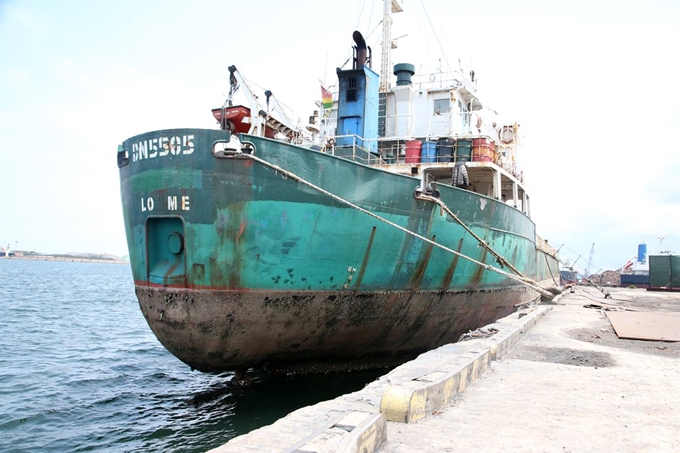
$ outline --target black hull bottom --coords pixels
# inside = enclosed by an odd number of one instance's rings
[[[513,312],[516,305],[539,299],[536,292],[523,286],[481,291],[439,292],[387,292],[383,293],[239,291],[154,288],[138,286],[136,290],[141,309],[151,329],[162,344],[173,354],[192,368],[206,372],[217,372],[262,367],[272,370],[309,373],[378,368],[396,366],[426,351],[458,340],[462,334],[497,320]]]

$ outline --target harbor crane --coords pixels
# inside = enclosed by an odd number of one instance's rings
[[[585,274],[586,278],[590,276],[590,272],[592,264],[594,252],[594,248],[595,244],[593,242],[590,253],[589,258],[585,272]]]

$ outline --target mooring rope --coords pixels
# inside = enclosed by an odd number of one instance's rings
[[[544,256],[546,264],[547,267],[551,275],[554,284],[558,286],[559,286],[559,282],[556,279],[553,273],[547,258],[548,254],[544,252],[543,256]]]
[[[501,266],[505,265],[519,276],[525,278],[527,278],[501,255],[495,251],[492,247],[469,228],[457,215],[452,212],[444,202],[437,198],[423,194],[419,194],[416,198],[423,200],[433,202],[437,204],[462,227],[477,240],[479,244],[495,257]]]
[[[587,277],[575,271],[574,268],[563,261],[556,257],[559,263],[560,263],[569,270],[582,277],[582,281],[585,280],[589,283],[588,284],[592,285],[598,289],[598,290],[604,294],[604,298],[607,299],[607,298],[611,298],[611,294],[603,288],[598,285],[593,281]]]
[[[295,174],[265,160],[248,153],[244,153],[240,150],[231,152],[225,157],[247,157],[263,165],[273,169],[281,174],[305,185],[339,202],[368,215],[397,229],[405,233],[413,236],[441,249],[474,263],[485,269],[502,275],[530,287],[538,292],[542,295],[551,300],[556,296],[541,287],[531,279],[508,273],[456,251],[409,230],[397,224],[379,216],[357,205],[307,181]]]
[[[437,198],[424,194],[419,194],[417,198],[422,200],[431,201],[439,205],[443,209],[462,227],[478,241],[478,243],[493,255],[501,266],[506,265],[521,278],[519,280],[530,285],[528,286],[534,287],[535,286],[541,288],[535,281],[525,276],[517,269],[505,258],[494,250],[489,244],[477,235],[455,214],[448,207],[444,202]]]

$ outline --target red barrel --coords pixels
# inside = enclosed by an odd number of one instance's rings
[[[421,142],[417,140],[410,140],[406,141],[405,152],[405,163],[420,163],[421,159]]]
[[[495,143],[485,138],[474,138],[473,141],[473,161],[480,161],[495,162]]]

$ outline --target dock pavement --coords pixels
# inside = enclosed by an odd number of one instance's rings
[[[470,340],[440,347],[396,368],[359,391],[297,410],[272,424],[235,438],[209,453],[250,452],[310,453],[315,452],[399,453],[404,452],[613,452],[680,452],[680,342],[619,339],[603,308],[660,313],[676,329],[680,328],[680,293],[649,292],[643,289],[607,288],[611,298],[594,288],[578,286],[560,296],[557,302],[529,307],[478,330]]]

